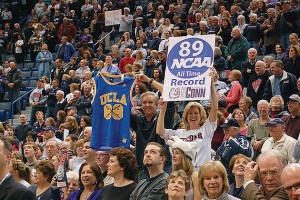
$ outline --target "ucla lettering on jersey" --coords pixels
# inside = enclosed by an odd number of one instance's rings
[[[120,82],[112,82],[107,80],[103,74],[100,74],[94,78],[95,84],[95,91],[94,100],[92,104],[93,108],[92,122],[93,126],[92,131],[91,142],[90,147],[96,150],[104,150],[121,146],[126,148],[130,148],[130,120],[131,104],[130,100],[131,94],[131,89],[134,82],[133,78],[126,77],[122,77]]]

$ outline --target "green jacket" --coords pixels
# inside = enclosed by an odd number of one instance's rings
[[[233,61],[231,61],[227,60],[226,63],[228,68],[233,70],[234,69],[241,70],[241,63],[247,59],[248,50],[249,48],[249,44],[246,38],[241,35],[238,39],[231,39],[227,46],[225,50],[225,58],[227,58],[230,54],[233,59]]]

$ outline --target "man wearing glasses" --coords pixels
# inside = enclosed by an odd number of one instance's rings
[[[263,153],[257,158],[257,163],[253,161],[248,163],[245,168],[244,181],[245,179],[243,186],[244,190],[242,194],[242,199],[252,200],[257,199],[274,199],[289,200],[288,195],[285,191],[282,185],[280,177],[283,170],[287,163],[286,158],[282,155],[280,151],[276,150],[271,150]],[[259,177],[259,181],[261,185],[260,189],[255,183],[256,177]]]
[[[111,177],[107,175],[107,164],[109,160],[109,152],[103,151],[96,151],[96,162],[97,164],[100,168],[102,172],[104,184],[104,186],[114,183],[114,178]]]
[[[294,163],[287,165],[283,170],[281,176],[281,181],[285,190],[289,197],[289,200],[296,200],[300,199],[300,164],[298,163]]]
[[[292,161],[293,157],[292,155],[295,147],[296,140],[285,133],[285,123],[279,118],[275,118],[266,123],[267,128],[268,126],[268,131],[270,135],[270,138],[265,141],[262,147],[261,152],[263,153],[272,149],[279,150],[288,161]]]

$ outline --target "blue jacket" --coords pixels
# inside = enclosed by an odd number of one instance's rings
[[[251,144],[246,137],[240,133],[236,136],[236,137],[228,141],[229,140],[225,140],[219,148],[217,149],[216,154],[216,158],[221,161],[227,170],[228,172],[229,170],[229,163],[231,159],[234,155],[241,154],[243,154],[248,157],[253,157],[253,149],[251,145]]]
[[[281,95],[284,101],[285,105],[287,105],[288,100],[291,95],[293,94],[297,94],[298,92],[296,85],[297,85],[297,78],[292,74],[285,71],[283,71],[282,77],[280,83],[279,82],[279,86],[281,93]],[[270,99],[274,96],[273,94],[274,82],[275,76],[273,75],[271,76],[270,76],[265,86],[263,97],[264,100],[270,101]]]
[[[70,62],[70,58],[73,56],[76,56],[77,55],[77,51],[75,49],[72,44],[68,43],[65,46],[64,53],[64,57],[63,61],[67,63],[68,62]],[[57,53],[55,59],[55,60],[58,59],[59,53],[61,50],[62,44],[58,46]]]
[[[39,63],[39,67],[50,67],[52,60],[53,60],[53,56],[52,56],[51,52],[47,51],[40,51],[37,56],[36,58],[36,62]],[[42,62],[43,57],[44,58],[47,60],[44,62]]]

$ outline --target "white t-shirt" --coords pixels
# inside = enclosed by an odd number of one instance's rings
[[[191,130],[180,129],[176,130],[166,129],[165,132],[164,136],[161,137],[166,141],[173,136],[177,136],[181,139],[186,142],[191,142],[193,141],[197,143],[195,159],[194,157],[193,162],[196,171],[198,171],[199,167],[204,163],[207,161],[211,160],[211,145],[213,134],[217,127],[217,122],[210,122],[208,118],[206,121],[199,129]]]

